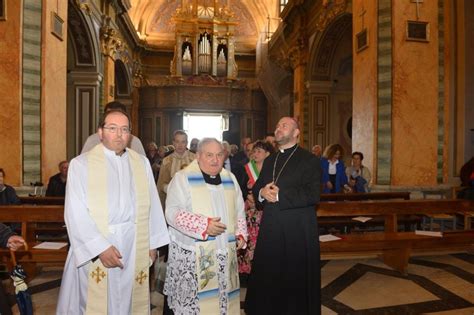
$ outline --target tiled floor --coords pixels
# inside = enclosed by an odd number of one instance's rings
[[[417,257],[410,260],[408,275],[404,276],[392,270],[376,259],[367,259],[335,260],[324,262],[322,270],[322,314],[434,314],[445,315],[452,314],[460,315],[464,314],[474,315],[474,255],[463,254],[451,255]],[[45,291],[33,293],[33,301],[36,315],[47,314],[54,314],[59,289],[56,287],[47,289],[44,284],[60,278],[62,271],[57,268],[45,268],[40,275],[30,283],[31,290],[46,289]],[[162,314],[163,296],[153,291],[151,301],[154,306],[151,314]],[[241,291],[241,300],[245,295],[245,287]],[[13,314],[19,314],[15,305]],[[4,285],[12,285],[4,281]]]

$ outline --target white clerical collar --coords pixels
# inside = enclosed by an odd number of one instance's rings
[[[115,156],[120,158],[121,157],[125,157],[128,153],[127,154],[127,149],[124,149],[124,153],[121,155],[118,154],[113,150],[108,149],[105,145],[103,145],[105,154],[108,156],[112,157],[116,157]]]
[[[287,150],[294,149],[297,144],[294,144],[294,145],[285,149],[280,147],[279,149],[280,153],[283,153]]]

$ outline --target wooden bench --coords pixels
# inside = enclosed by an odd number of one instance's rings
[[[410,192],[371,192],[369,193],[341,193],[325,194],[321,194],[320,199],[321,202],[334,201],[356,201],[379,200],[386,200],[397,199],[410,200]]]
[[[38,196],[34,196],[36,197],[30,196],[20,196],[19,198],[22,204],[25,205],[64,205],[64,197],[58,197]]]
[[[404,215],[421,215],[445,213],[468,213],[474,210],[474,202],[465,200],[448,200],[410,200],[376,201],[344,202],[320,203],[317,207],[317,214],[319,218],[330,217],[367,216],[379,216],[384,218],[384,232],[369,232],[361,234],[349,234],[341,235],[342,240],[327,242],[320,242],[322,259],[329,259],[342,256],[355,256],[363,254],[379,254],[385,264],[405,274],[409,258],[411,254],[420,252],[445,250],[460,251],[469,251],[474,250],[474,230],[444,232],[442,237],[433,237],[415,234],[415,232],[398,232],[398,217]]]
[[[21,206],[0,206],[0,222],[4,223],[21,222],[21,234],[27,243],[29,248],[28,250],[21,249],[15,252],[18,261],[25,269],[30,278],[36,274],[38,263],[63,266],[67,256],[68,245],[58,250],[40,249],[32,248],[39,243],[37,240],[37,225],[43,223],[57,223],[62,227],[64,224],[64,207],[56,205],[42,206],[37,206],[23,205]],[[0,261],[4,262],[10,270],[12,266],[11,263],[10,254],[8,249],[0,249]]]
[[[410,200],[410,192],[371,192],[369,193],[343,193],[321,194],[320,201],[323,202],[346,201],[357,201],[380,200],[392,200],[396,199],[403,200]],[[319,223],[320,227],[324,229],[344,231],[344,233],[359,229],[376,229],[384,224],[383,218],[375,218],[368,222],[363,223],[352,220],[352,217],[326,217],[320,218]],[[415,225],[419,225],[421,222],[421,218],[416,216],[403,216],[399,218],[399,223],[402,224],[405,230],[410,230]]]

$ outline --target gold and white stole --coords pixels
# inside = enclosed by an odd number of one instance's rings
[[[145,166],[139,154],[132,150],[127,149],[131,168],[135,192],[136,205],[135,230],[136,235],[135,239],[136,243],[134,282],[132,293],[132,314],[148,314],[150,305],[149,298],[149,222],[150,200],[148,182]],[[88,167],[88,206],[90,215],[101,233],[105,238],[109,233],[108,213],[107,164],[103,144],[99,144],[87,153]],[[107,314],[107,305],[108,287],[107,283],[108,269],[97,259],[89,265],[89,275],[86,314]]]
[[[196,261],[196,271],[198,283],[198,293],[200,312],[202,314],[220,314],[218,273],[217,246],[217,238],[209,236],[206,241],[196,241],[195,245]],[[224,190],[224,194],[228,219],[226,233],[228,234],[227,253],[227,258],[225,270],[225,274],[227,278],[226,293],[228,297],[227,314],[240,314],[240,288],[237,265],[236,242],[235,234],[237,222],[237,213],[235,208],[236,196],[234,183],[228,171],[223,169],[220,174],[221,179]],[[215,215],[212,210],[211,194],[196,160],[194,160],[185,170],[190,187],[193,212],[208,217],[214,217]]]

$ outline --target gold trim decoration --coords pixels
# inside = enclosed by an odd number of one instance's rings
[[[123,43],[121,39],[118,35],[116,30],[110,26],[111,17],[103,15],[103,24],[100,29],[101,51],[104,55],[113,57],[117,53],[121,52],[123,49]]]
[[[140,272],[135,279],[139,284],[140,285],[142,285],[147,278],[148,276],[146,272],[142,271],[140,271]]]
[[[346,11],[347,5],[347,0],[323,0],[321,13],[319,14],[317,22],[316,27],[318,31],[322,31],[333,21],[335,17]]]
[[[97,268],[92,271],[91,274],[90,273],[92,279],[94,279],[97,284],[103,279],[106,277],[106,274],[98,265]]]
[[[88,2],[88,0],[75,0],[75,3],[77,7],[81,10],[86,12],[89,16],[91,13],[91,11],[90,6]]]

